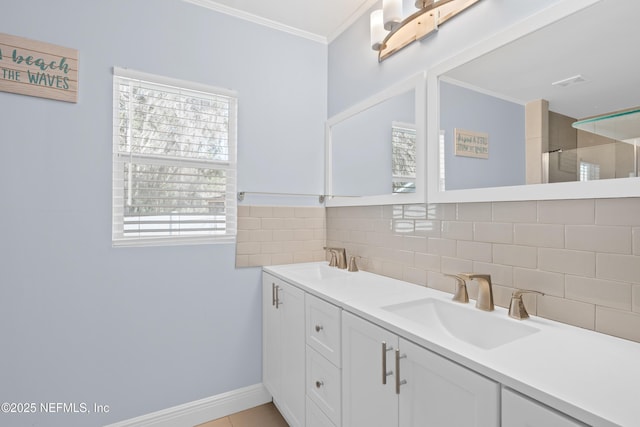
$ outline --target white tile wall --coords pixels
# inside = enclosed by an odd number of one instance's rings
[[[475,222],[473,228],[473,234],[474,240],[479,241],[497,243],[513,243],[513,224],[509,223],[489,222]]]
[[[567,225],[565,228],[565,239],[567,248],[587,251],[613,253],[628,254],[632,254],[632,235],[630,227],[610,226],[580,225]]]
[[[532,289],[544,292],[546,296],[525,295],[525,303],[529,313],[640,342],[640,198],[625,199],[569,200],[426,205],[409,205],[327,208],[327,244],[347,248],[347,255],[362,255],[359,265],[361,269],[454,293],[454,281],[442,273],[474,272],[491,274],[494,285],[494,298],[498,305],[507,306],[514,288]],[[470,285],[470,295],[477,291],[476,286]],[[364,238],[357,230],[366,231]]]

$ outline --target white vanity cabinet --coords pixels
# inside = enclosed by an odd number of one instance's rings
[[[301,427],[305,425],[305,304],[304,300],[305,292],[269,274],[263,273],[263,383],[273,397],[274,402],[283,416],[291,427]]]
[[[518,393],[507,388],[503,388],[502,393],[502,425],[508,427],[584,427],[587,425],[545,406]]]
[[[343,426],[391,427],[395,426],[404,427],[443,426],[488,427],[500,425],[500,385],[478,374],[395,335],[378,326],[349,313],[343,312],[342,321]]]
[[[421,302],[430,298],[449,305],[450,296],[428,288],[406,286],[400,281],[380,277],[367,272],[350,273],[339,271],[322,264],[265,267],[263,274],[263,383],[290,427],[550,427],[605,427],[637,425],[640,411],[628,398],[640,378],[636,369],[640,354],[637,344],[538,318],[529,323],[540,329],[531,340],[522,337],[517,344],[481,351],[454,340],[429,322],[423,324],[408,320],[389,309],[394,301]],[[610,359],[617,361],[606,371],[585,371],[596,362],[580,365],[581,356],[595,348],[600,349],[592,355],[603,366]],[[536,384],[528,384],[531,364],[538,367],[555,362],[565,369],[536,369]],[[599,388],[582,387],[585,372],[594,377],[587,384],[603,383]],[[506,310],[496,307],[496,313],[479,313],[484,316],[507,316]],[[568,341],[573,345],[556,353],[557,343]],[[504,369],[501,361],[510,361]]]

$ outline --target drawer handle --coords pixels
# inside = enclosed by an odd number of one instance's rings
[[[382,384],[385,385],[387,384],[387,376],[393,375],[393,371],[387,371],[387,358],[386,353],[393,350],[393,347],[387,347],[386,342],[382,341]]]
[[[317,389],[321,388],[324,384],[324,382],[320,380],[316,380],[315,383],[315,385]]]
[[[315,325],[315,331],[317,332],[321,332],[319,331],[323,330],[323,326],[321,325]]]

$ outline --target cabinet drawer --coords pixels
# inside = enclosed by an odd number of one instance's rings
[[[341,380],[340,369],[335,366],[313,349],[307,346],[307,355],[306,359],[307,369],[307,380],[306,394],[336,426],[340,424],[341,410]]]
[[[561,427],[586,427],[586,425],[555,410],[547,407],[518,393],[506,388],[502,388],[502,425],[512,427],[544,427],[548,426]]]
[[[307,397],[306,404],[306,427],[337,427],[329,419],[317,406],[309,397]]]
[[[341,340],[340,335],[340,308],[311,295],[307,294],[305,299],[306,301],[306,343],[326,358],[335,365],[340,367],[340,344]]]

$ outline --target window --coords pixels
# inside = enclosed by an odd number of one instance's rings
[[[113,196],[113,245],[139,244],[160,244],[193,242],[232,241],[236,233],[236,130],[237,100],[234,92],[123,69],[114,68]]]
[[[415,192],[416,166],[416,131],[414,125],[396,122],[392,122],[392,189],[393,193],[400,193]]]

